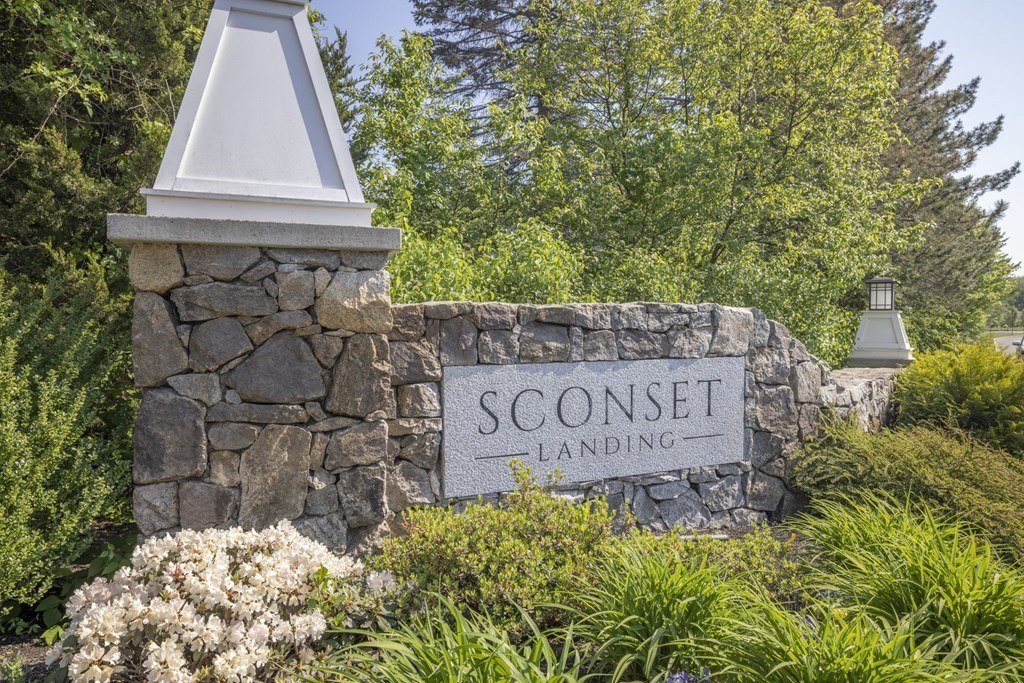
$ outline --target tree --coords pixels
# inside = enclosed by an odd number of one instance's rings
[[[208,13],[207,0],[167,3],[160,0],[129,0],[113,3],[95,3],[82,0],[0,0],[0,98],[0,224],[5,225],[0,240],[0,256],[7,256],[7,266],[39,278],[51,261],[45,243],[83,257],[87,252],[100,253],[110,250],[105,238],[105,213],[141,209],[138,190],[152,181],[185,86]]]
[[[887,178],[881,158],[895,136],[892,95],[898,69],[895,53],[885,42],[881,11],[866,2],[840,14],[815,2],[673,0],[655,5],[640,0],[532,2],[515,45],[501,44],[500,95],[461,95],[465,83],[441,63],[428,61],[412,36],[369,68],[371,87],[362,90],[355,142],[368,153],[363,168],[368,196],[382,206],[378,219],[446,236],[471,263],[487,254],[497,263],[503,237],[530,228],[570,248],[581,275],[570,291],[579,300],[707,300],[759,306],[788,324],[834,361],[853,337],[854,316],[839,305],[842,295],[887,262],[890,247],[909,243],[914,234],[891,221],[894,207],[920,193],[919,183]]]
[[[980,151],[995,143],[1002,130],[1003,118],[967,129],[960,120],[975,104],[980,82],[978,78],[946,90],[953,56],[943,54],[945,43],[924,41],[923,34],[935,7],[935,0],[885,0],[882,4],[888,19],[888,38],[903,59],[896,95],[900,103],[896,119],[902,135],[883,158],[891,177],[938,178],[921,201],[898,204],[896,222],[905,225],[925,224],[923,236],[910,250],[893,250],[890,273],[900,281],[900,300],[915,347],[932,349],[956,339],[976,336],[985,325],[987,314],[1004,296],[1013,266],[1003,250],[1005,241],[998,224],[1008,207],[999,201],[992,210],[985,209],[980,201],[988,193],[1000,191],[1020,172],[1019,164],[994,174],[975,176],[970,173]]]
[[[311,17],[318,47],[328,81],[335,99],[336,106],[343,128],[348,132],[356,115],[356,92],[357,82],[348,52],[347,33],[335,27],[333,39],[327,37],[322,30],[323,17],[317,13]]]

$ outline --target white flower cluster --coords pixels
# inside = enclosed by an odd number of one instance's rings
[[[67,610],[71,623],[63,641],[50,652],[50,662],[58,662],[73,682],[103,682],[115,679],[143,679],[153,682],[216,680],[228,682],[252,681],[274,655],[290,655],[305,661],[313,654],[310,645],[320,639],[326,627],[325,617],[318,608],[321,585],[363,575],[360,564],[300,535],[287,521],[261,532],[237,530],[182,531],[175,535],[151,539],[135,550],[130,566],[119,570],[111,580],[98,579],[80,588],[68,601]]]

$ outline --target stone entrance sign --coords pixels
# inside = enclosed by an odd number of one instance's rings
[[[444,493],[448,498],[512,490],[514,486],[509,467],[510,460],[519,459],[540,475],[559,468],[570,483],[732,463],[744,458],[744,359],[740,357],[713,357],[694,360],[655,360],[454,367],[445,367],[442,386],[445,426],[443,435]]]

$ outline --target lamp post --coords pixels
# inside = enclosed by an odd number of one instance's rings
[[[868,308],[862,314],[853,350],[847,364],[851,367],[901,367],[907,365],[914,360],[900,312],[896,308],[895,288],[897,283],[892,277],[876,277],[865,280]]]

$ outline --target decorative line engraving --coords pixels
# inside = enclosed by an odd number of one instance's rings
[[[499,459],[517,457],[528,457],[530,454],[526,452],[521,453],[517,453],[497,455],[478,456],[473,459],[480,460]]]

